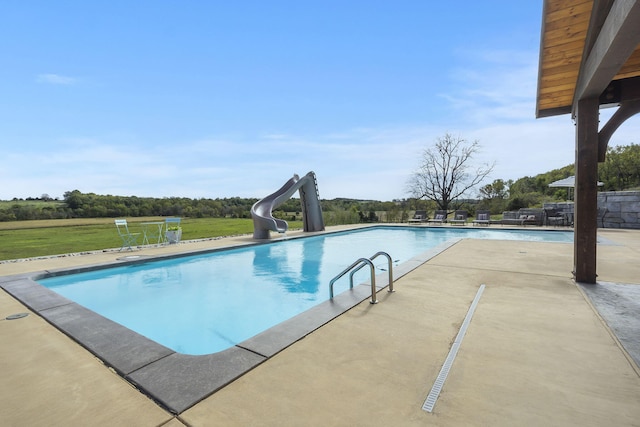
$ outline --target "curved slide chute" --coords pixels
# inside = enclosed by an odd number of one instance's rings
[[[302,208],[304,231],[323,231],[325,228],[318,194],[317,183],[315,173],[311,171],[301,178],[296,174],[283,185],[279,190],[255,203],[251,209],[251,213],[254,224],[253,239],[269,239],[271,230],[281,233],[285,233],[288,228],[288,223],[283,220],[272,217],[272,210],[276,208],[286,201],[297,191],[299,190]]]

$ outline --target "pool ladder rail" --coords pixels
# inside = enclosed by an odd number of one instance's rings
[[[344,270],[333,278],[330,282],[330,299],[333,299],[334,295],[333,288],[335,282],[347,273],[351,271],[350,276],[350,289],[353,289],[353,277],[356,272],[367,265],[370,267],[371,279],[370,278],[371,286],[371,295],[370,304],[376,304],[377,302],[375,278],[375,267],[372,261],[379,256],[382,255],[386,257],[388,261],[388,272],[389,280],[388,292],[394,292],[393,285],[393,274],[392,259],[388,253],[381,251],[368,258],[360,258],[357,260]]]

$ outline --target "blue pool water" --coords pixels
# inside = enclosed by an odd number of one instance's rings
[[[449,240],[461,238],[569,242],[573,242],[573,232],[563,232],[481,229],[376,227],[370,229],[308,237],[215,252],[42,279],[37,282],[60,294],[177,352],[195,355],[221,351],[247,339],[328,299],[330,280],[358,258],[371,256],[378,251],[389,252],[396,265]],[[334,284],[335,295],[349,289],[348,275]],[[363,269],[355,276],[355,284],[369,279],[369,269]],[[379,273],[387,267],[387,258],[381,257],[374,260]]]

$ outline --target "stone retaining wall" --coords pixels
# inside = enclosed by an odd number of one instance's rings
[[[640,229],[640,191],[609,191],[598,193],[598,206],[599,212],[598,223],[598,227],[609,228]]]
[[[598,215],[597,224],[599,228],[613,228],[640,229],[640,191],[608,191],[598,193]],[[573,202],[559,202],[555,203],[545,203],[544,208],[551,208],[557,210],[558,212],[573,213]]]

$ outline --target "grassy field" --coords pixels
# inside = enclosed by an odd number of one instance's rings
[[[120,247],[121,240],[117,233],[113,218],[96,218],[94,219],[71,219],[0,222],[0,260],[16,259],[70,253],[99,250]],[[253,233],[253,223],[251,219],[211,218],[182,218],[182,239],[186,240]],[[140,222],[157,221],[164,221],[164,218],[155,218],[147,217],[129,219],[130,231],[136,232],[141,230]],[[288,221],[291,229],[302,228],[302,221]],[[143,242],[141,237],[137,243]]]

